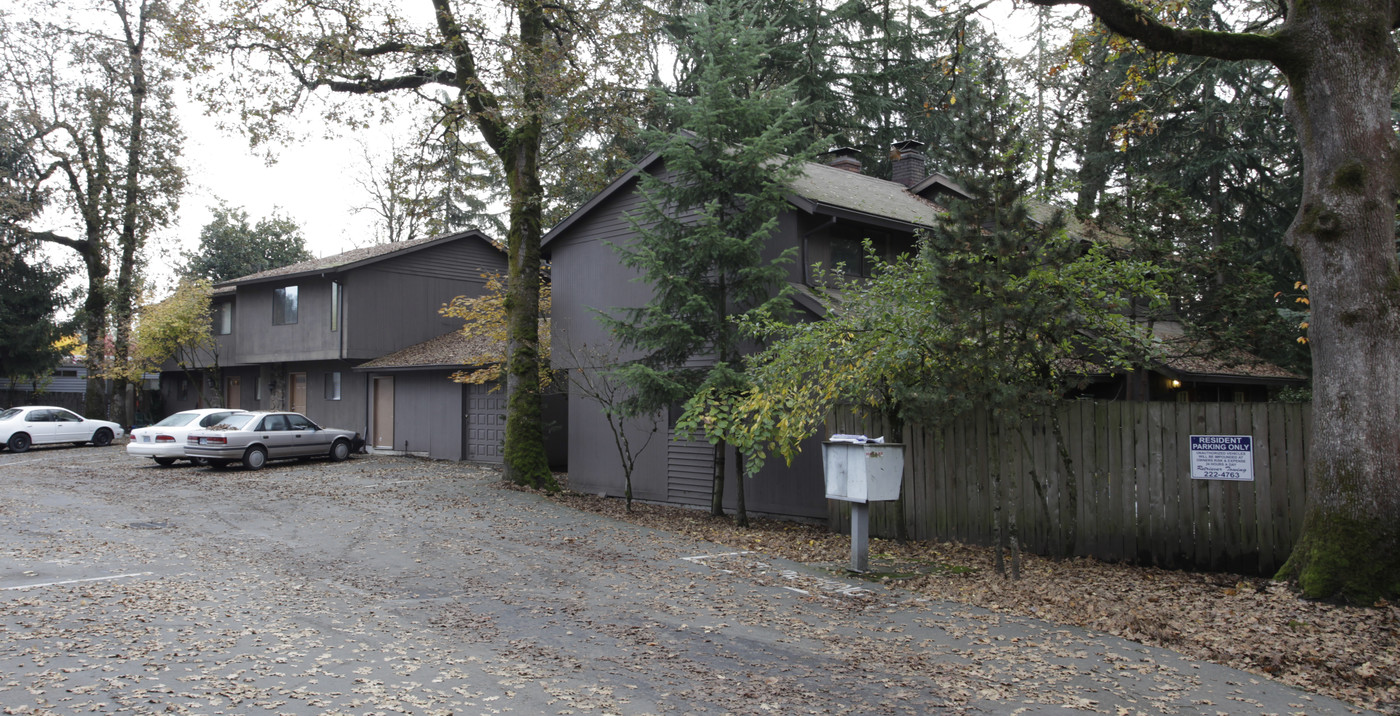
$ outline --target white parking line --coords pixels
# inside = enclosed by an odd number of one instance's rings
[[[694,563],[700,563],[706,560],[719,558],[755,554],[751,551],[737,551],[733,552],[687,557],[680,558],[684,561],[688,561]]]
[[[153,572],[143,572],[139,573],[132,573],[102,577],[86,578],[16,586],[10,587],[0,587],[0,591],[25,590],[44,587],[100,581],[107,581],[124,578],[146,576],[153,574]]]
[[[9,460],[0,460],[0,467],[4,467],[34,463],[45,461],[39,458],[30,458],[32,459]],[[63,466],[83,465],[94,464],[101,464],[110,462],[110,459],[97,459],[93,460],[85,460],[73,462],[66,462]]]

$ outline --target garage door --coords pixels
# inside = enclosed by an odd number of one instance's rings
[[[464,420],[466,459],[472,461],[498,463],[503,462],[503,449],[506,420],[506,398],[504,390],[489,392],[491,386],[467,385],[466,389],[468,410]]]

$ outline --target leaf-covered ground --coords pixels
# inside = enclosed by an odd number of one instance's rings
[[[1024,554],[1020,580],[998,577],[991,548],[948,543],[908,543],[871,539],[871,577],[926,596],[1108,633],[1265,676],[1387,714],[1400,714],[1400,606],[1384,603],[1367,608],[1302,600],[1283,584],[1234,574],[1173,571],[1086,559],[1054,560]],[[566,492],[554,498],[575,508],[771,556],[843,570],[849,562],[849,539],[819,526],[755,518],[747,529],[697,510],[636,503],[629,515],[621,501]]]

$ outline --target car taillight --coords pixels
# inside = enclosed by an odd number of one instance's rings
[[[226,444],[228,440],[224,437],[208,437],[206,440],[206,444]]]
[[[159,443],[164,442],[172,443],[176,441],[174,437],[169,435],[155,435],[155,442]]]

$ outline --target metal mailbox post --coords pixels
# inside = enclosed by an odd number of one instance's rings
[[[843,440],[828,440],[822,444],[824,472],[827,498],[850,502],[851,526],[851,571],[868,572],[868,539],[869,525],[868,502],[898,500],[901,488],[904,460],[904,445],[899,443],[858,442]]]

